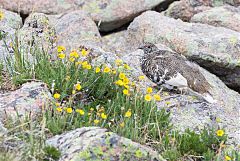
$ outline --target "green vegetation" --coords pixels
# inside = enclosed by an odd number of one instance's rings
[[[15,85],[19,85],[30,80],[41,80],[47,84],[51,91],[53,98],[46,103],[38,117],[33,119],[31,116],[23,119],[19,117],[16,121],[9,119],[5,124],[9,130],[8,137],[13,137],[19,141],[25,142],[21,148],[22,154],[21,153],[22,160],[50,160],[48,159],[57,160],[60,156],[59,151],[52,147],[48,147],[45,143],[46,137],[62,133],[66,131],[82,127],[91,126],[98,126],[110,129],[111,131],[140,143],[149,145],[159,152],[165,158],[172,161],[179,160],[186,160],[190,158],[194,160],[219,160],[222,156],[222,147],[227,140],[227,136],[222,129],[212,129],[206,128],[199,133],[189,130],[183,132],[175,131],[169,119],[170,113],[166,112],[165,107],[157,108],[156,101],[162,101],[158,93],[153,93],[152,89],[148,87],[145,95],[139,92],[138,81],[134,81],[130,79],[130,67],[121,60],[116,60],[116,62],[111,64],[103,64],[94,65],[91,50],[83,47],[73,51],[67,57],[65,47],[61,46],[58,47],[56,55],[49,55],[48,52],[36,46],[31,46],[26,49],[16,39],[12,46],[15,58],[7,58],[7,68]],[[239,157],[237,153],[228,153],[227,156],[233,159]],[[26,51],[30,51],[31,55],[26,55]],[[7,140],[3,136],[3,141]],[[138,152],[137,155],[142,155]]]

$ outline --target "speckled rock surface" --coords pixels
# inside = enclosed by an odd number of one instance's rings
[[[108,131],[108,130],[97,127],[84,127],[71,131],[67,132],[67,133],[55,136],[47,140],[47,144],[53,146],[57,148],[61,151],[62,155],[59,161],[66,161],[73,160],[71,161],[90,160],[105,160],[105,159],[113,161],[123,160],[146,161],[144,160],[153,161],[164,161],[156,152],[149,148],[141,145],[130,140],[119,136],[116,134]],[[141,153],[141,155],[136,155],[136,153]]]
[[[32,13],[27,18],[23,26],[20,30],[18,36],[19,34],[19,38],[21,41],[21,45],[25,47],[33,46],[34,47],[37,45],[42,44],[43,49],[46,51],[48,51],[52,48],[53,48],[55,42],[56,36],[55,30],[50,24],[48,16],[42,13]],[[37,46],[40,47],[42,47],[41,46]]]
[[[113,52],[117,54],[124,54],[122,53],[126,52],[125,47],[123,47],[123,45],[127,45],[126,37],[127,35],[127,31],[125,30],[122,31],[113,33],[102,37],[102,41],[104,45],[104,49],[108,51]]]
[[[216,27],[204,24],[182,22],[181,20],[176,20],[162,15],[156,12],[152,11],[147,11],[140,16],[134,19],[128,28],[127,46],[126,50],[135,49],[139,46],[142,42],[147,41],[155,43],[161,43],[169,47],[175,51],[184,55],[190,59],[195,61],[206,69],[220,77],[227,85],[237,90],[240,90],[240,47],[239,49],[240,41],[240,33],[232,30],[220,27]]]
[[[58,14],[74,10],[83,10],[90,14],[94,21],[98,23],[99,21],[100,30],[104,31],[108,31],[117,28],[130,21],[136,16],[142,12],[150,9],[160,4],[160,3],[169,0],[109,0],[52,0],[20,0],[22,1],[16,0],[11,1],[4,0],[0,0],[0,7],[2,7],[17,12],[19,11],[25,14],[28,14],[32,12],[37,12],[49,14]]]
[[[0,120],[5,120],[6,116],[10,116],[14,118],[17,117],[17,112],[20,117],[24,117],[25,115],[30,113],[33,115],[35,114],[41,110],[42,105],[44,105],[44,102],[50,98],[50,94],[45,84],[38,82],[30,82],[32,83],[27,83],[23,84],[21,88],[17,90],[11,92],[3,93],[5,94],[0,94]]]
[[[238,0],[181,0],[179,1],[173,2],[169,7],[165,13],[168,16],[172,17],[176,19],[181,19],[184,21],[189,21],[193,15],[194,15],[200,12],[210,9],[211,7],[215,7],[220,6],[227,4],[235,6],[239,6],[240,5],[240,1]]]
[[[5,38],[6,41],[8,46],[9,46],[10,41],[13,36],[14,35],[16,30],[20,28],[22,25],[22,21],[21,17],[17,14],[0,8],[0,13],[2,13],[4,15],[2,19],[0,19],[0,59],[2,60],[5,53],[7,54],[4,42],[3,43],[3,39],[2,41],[4,35],[7,34]]]
[[[195,130],[199,130],[204,128],[204,126],[208,126],[217,128],[219,126],[225,128],[230,138],[229,143],[237,145],[240,145],[240,126],[239,122],[240,114],[240,94],[228,88],[219,78],[200,67],[198,67],[209,83],[212,87],[210,93],[217,102],[213,104],[209,104],[197,99],[189,95],[177,95],[176,93],[168,92],[167,94],[164,92],[160,94],[163,100],[158,103],[158,108],[168,108],[171,112],[171,121],[176,129],[181,130],[189,128]],[[141,50],[137,50],[126,55],[121,58],[130,65],[132,69],[132,77],[136,79],[139,76],[143,74],[140,68],[140,64],[139,59],[143,53]],[[141,86],[145,88],[154,84],[146,78],[146,80],[141,82]],[[169,48],[161,44],[157,44],[158,48],[162,50],[166,50],[171,51]],[[215,121],[220,118],[221,122]],[[171,104],[167,105],[167,102]],[[146,91],[145,89],[142,91]]]
[[[23,27],[19,30],[19,36],[23,45],[35,45],[42,44],[44,49],[48,52],[52,52],[52,49],[56,49],[56,45],[61,45],[65,46],[68,50],[75,49],[81,45],[91,44],[93,46],[99,46],[101,43],[100,34],[96,25],[93,20],[89,17],[82,11],[73,11],[66,14],[54,15],[48,15],[41,13],[32,13],[26,20]]]
[[[209,10],[205,11],[202,12],[195,15],[191,18],[191,22],[201,23],[206,24],[212,25],[218,27],[223,27],[227,28],[240,32],[240,7],[226,6],[222,6],[220,7],[215,7]]]
[[[56,38],[56,43],[59,45],[63,45],[67,47],[69,49],[73,49],[78,47],[81,45],[85,45],[90,44],[93,46],[100,46],[101,42],[101,37],[97,27],[93,20],[84,12],[82,11],[73,11],[66,14],[62,14],[54,16],[48,16],[50,20],[51,25],[52,25],[56,32],[57,37]]]

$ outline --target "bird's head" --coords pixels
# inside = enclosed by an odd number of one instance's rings
[[[146,42],[142,44],[138,49],[142,49],[144,52],[144,54],[148,54],[159,50],[156,45],[153,45],[155,44],[148,42]]]

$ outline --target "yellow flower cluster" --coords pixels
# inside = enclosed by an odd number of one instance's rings
[[[58,57],[59,59],[63,59],[67,56],[66,55],[64,52],[66,51],[66,48],[65,47],[61,45],[62,46],[58,46],[57,49],[58,53]],[[72,62],[73,62],[80,57],[80,54],[76,51],[78,50],[72,50],[69,55],[69,61]],[[85,49],[82,49],[81,51],[81,55],[83,56],[87,56],[89,53],[89,51]],[[74,64],[79,65],[81,64],[81,62],[77,62]],[[89,66],[88,66],[84,69],[88,69],[91,67]]]
[[[123,94],[129,96],[130,96],[130,90],[129,92],[130,86],[129,88],[130,82],[132,84],[125,74],[121,72],[118,77],[119,77],[119,80],[118,80],[114,83],[119,86],[122,86],[126,89],[123,89]]]
[[[152,95],[151,94],[153,91],[154,90],[150,87],[149,86],[146,90],[146,94],[147,93],[144,97],[144,99],[148,102],[150,102],[152,99]],[[153,97],[155,101],[161,101],[161,98],[159,94],[154,94]]]
[[[88,69],[88,70],[92,69],[91,63],[90,65],[87,61],[83,61],[85,62],[82,62],[82,68],[84,69]]]
[[[67,56],[62,52],[66,51],[66,48],[63,46],[58,46],[57,48],[58,56],[60,59],[63,59]]]
[[[78,52],[76,50],[72,50],[74,51],[71,51],[69,56],[70,56],[69,60],[70,62],[74,62],[79,56]]]
[[[85,49],[82,49],[81,52],[82,56],[87,56],[89,53],[89,51]]]
[[[84,110],[80,109],[76,109],[76,112],[83,116],[85,114]]]

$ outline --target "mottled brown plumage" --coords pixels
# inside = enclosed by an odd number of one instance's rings
[[[209,88],[210,90],[210,85],[207,81],[204,76],[199,70],[198,66],[195,64],[189,61],[184,57],[182,55],[165,50],[159,50],[154,44],[148,43],[144,43],[146,44],[139,48],[144,50],[144,55],[141,59],[141,68],[144,74],[151,80],[159,85],[168,85],[173,87],[182,88],[188,87],[194,91],[202,94],[204,93],[208,93]]]

